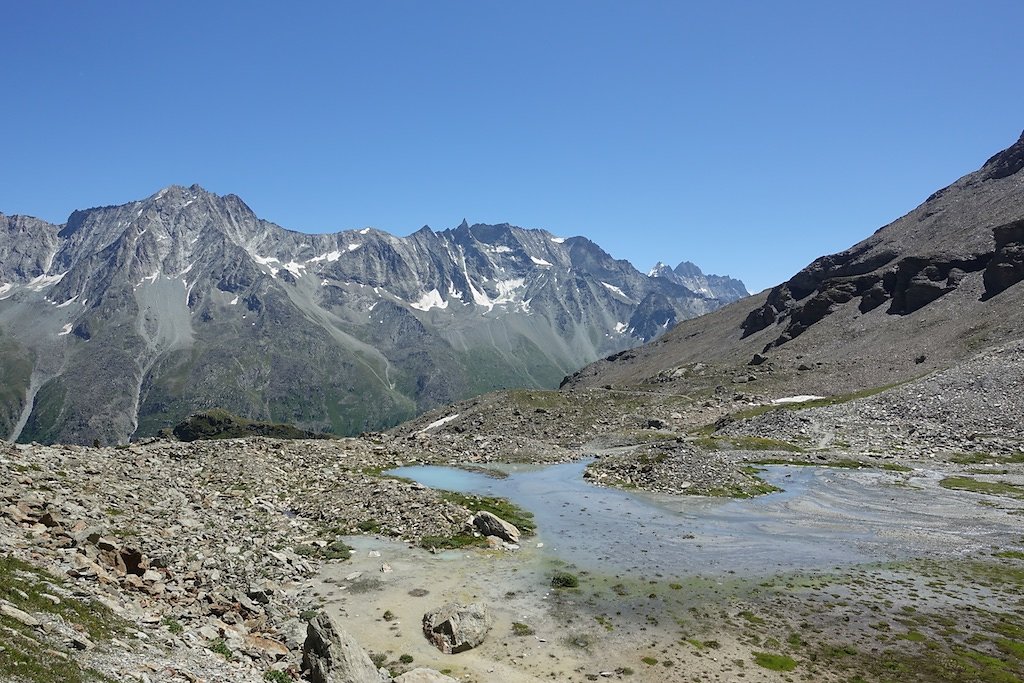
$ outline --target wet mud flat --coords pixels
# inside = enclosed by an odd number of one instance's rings
[[[909,474],[773,466],[765,477],[787,491],[747,502],[637,495],[579,484],[563,471],[525,482],[535,506],[524,501],[522,479],[516,471],[504,479],[472,483],[492,488],[472,492],[505,495],[535,512],[539,531],[517,551],[447,551],[436,554],[392,540],[365,535],[348,540],[355,550],[349,561],[326,565],[315,587],[320,600],[384,665],[395,670],[428,665],[465,681],[616,680],[685,681],[1018,681],[1024,673],[1024,522],[1019,501],[941,489],[937,484],[943,473],[921,469]],[[442,655],[421,636],[422,613],[451,600],[487,604],[495,625],[480,648],[456,655]],[[578,588],[552,588],[551,577],[560,570],[577,576]]]

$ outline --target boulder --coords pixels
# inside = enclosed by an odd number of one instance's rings
[[[381,677],[368,655],[358,644],[353,637],[346,632],[325,612],[321,612],[309,622],[303,649],[302,669],[311,683],[381,683]]]
[[[486,609],[482,604],[474,603],[463,605],[456,603],[448,603],[425,614],[423,618],[423,630],[427,639],[444,654],[454,654],[474,648],[482,642],[491,627],[491,621]]]
[[[394,683],[457,683],[457,680],[432,669],[424,668],[416,668],[393,679]]]
[[[520,532],[518,528],[510,523],[491,513],[486,511],[480,511],[473,518],[473,525],[485,536],[496,536],[507,542],[515,544],[519,543],[520,536]]]

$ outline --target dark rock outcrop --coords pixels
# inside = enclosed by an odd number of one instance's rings
[[[990,298],[1002,292],[1008,288],[1024,280],[1024,219],[994,229],[994,235],[996,251],[984,271],[985,298]]]

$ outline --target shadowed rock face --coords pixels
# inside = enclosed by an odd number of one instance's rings
[[[729,299],[694,292],[679,283],[645,275],[582,237],[564,238],[508,225],[468,225],[437,232],[426,227],[404,238],[367,228],[330,234],[298,234],[260,219],[235,195],[220,196],[195,187],[171,186],[141,201],[74,212],[62,227],[21,216],[0,216],[0,345],[6,391],[0,393],[0,435],[25,441],[107,443],[153,434],[195,412],[219,407],[249,419],[294,424],[307,431],[353,434],[389,426],[429,408],[501,387],[554,387],[565,374],[599,357],[653,339],[679,321],[713,310]]]
[[[988,299],[1000,293],[1024,279],[1024,220],[997,227],[994,232],[996,250],[985,268],[984,278],[985,288],[985,295]]]

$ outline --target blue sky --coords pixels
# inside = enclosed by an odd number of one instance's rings
[[[1018,31],[1024,23],[1023,2],[665,2],[582,0],[502,2],[5,2],[0,8],[5,34],[0,66],[2,152],[0,156],[0,210],[62,222],[73,209],[140,199],[167,185],[198,183],[215,192],[239,194],[260,216],[286,227],[311,232],[375,226],[403,236],[426,224],[441,230],[461,222],[505,222],[590,238],[645,271],[656,261],[692,260],[707,271],[741,276],[753,291],[782,281],[818,255],[846,248],[1014,142],[1024,127]]]

